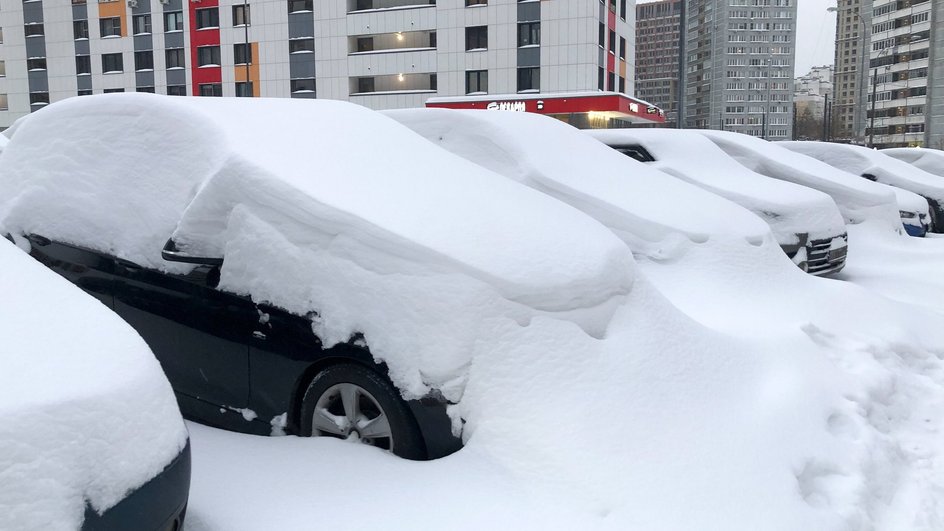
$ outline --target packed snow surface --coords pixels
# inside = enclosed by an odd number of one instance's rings
[[[861,146],[823,142],[801,141],[779,142],[778,144],[788,149],[813,157],[833,166],[858,175],[873,175],[878,182],[902,188],[944,204],[944,180],[940,176],[934,175],[908,163],[885,154],[881,151]]]
[[[916,167],[926,172],[942,177],[944,177],[944,151],[928,148],[890,148],[881,150],[880,153],[911,164]]]
[[[555,119],[530,113],[437,109],[411,109],[384,112],[389,116],[404,124],[442,148],[514,180],[546,193],[580,209],[609,227],[637,252],[667,258],[678,254],[686,242],[703,243],[712,238],[733,238],[759,245],[769,231],[760,220],[736,205],[675,179],[667,178],[645,165],[622,156],[587,138],[576,129]]]
[[[834,201],[848,223],[856,224],[869,219],[880,220],[895,228],[900,224],[898,210],[894,194],[888,187],[835,168],[816,159],[798,154],[763,139],[735,132],[701,129],[693,131],[706,137],[731,157],[752,171],[773,178],[812,188],[828,194]]]
[[[824,193],[791,183],[776,180],[756,173],[739,164],[708,139],[693,131],[652,129],[621,129],[617,130],[589,130],[585,132],[608,146],[635,145],[644,147],[655,159],[650,166],[731,200],[754,212],[768,223],[781,244],[795,243],[797,234],[807,233],[811,239],[829,239],[845,232],[843,220],[833,200]]]
[[[0,471],[0,529],[22,531],[77,530],[83,519],[86,503],[101,513],[161,471],[184,447],[188,436],[170,387],[152,353],[128,325],[93,298],[49,270],[0,237],[0,291],[3,295],[3,316],[0,320]]]

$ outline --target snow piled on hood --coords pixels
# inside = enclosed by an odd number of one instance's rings
[[[687,242],[702,243],[715,238],[741,239],[758,246],[769,231],[756,217],[729,202],[673,179],[667,179],[644,165],[606,149],[587,138],[576,129],[555,119],[530,113],[431,109],[390,110],[385,113],[441,147],[493,171],[546,193],[578,208],[609,227],[637,252],[666,257],[677,255]]]
[[[790,183],[769,178],[751,171],[739,164],[709,140],[694,131],[633,128],[635,129],[586,130],[587,134],[610,146],[627,145],[641,145],[656,159],[648,165],[726,198],[752,211],[768,223],[781,244],[796,243],[796,234],[808,233],[811,239],[829,239],[845,232],[843,219],[831,198],[821,192]]]
[[[826,193],[833,199],[848,223],[856,224],[869,219],[880,219],[894,229],[901,226],[893,192],[887,187],[833,167],[818,160],[782,148],[778,144],[748,135],[729,131],[703,130],[691,130],[708,138],[727,154],[749,169],[772,178],[790,182]]]
[[[919,169],[937,176],[944,177],[944,151],[928,148],[891,148],[880,150],[880,153],[911,164]]]
[[[0,237],[0,290],[6,310],[0,322],[0,443],[0,530],[72,530],[80,528],[87,502],[99,513],[111,507],[127,494],[159,473],[183,448],[188,437],[173,394],[161,368],[143,341],[116,315],[64,279],[46,268]]]
[[[788,149],[813,157],[830,165],[858,175],[870,174],[875,176],[878,182],[902,188],[940,202],[944,202],[944,179],[887,155],[881,151],[854,145],[807,141],[792,141],[777,143]]]

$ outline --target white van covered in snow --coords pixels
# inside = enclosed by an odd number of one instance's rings
[[[389,110],[384,113],[445,149],[486,168],[557,198],[584,211],[614,231],[636,252],[659,260],[676,256],[690,245],[726,238],[759,246],[770,237],[769,228],[755,215],[733,203],[676,179],[668,178],[653,169],[624,157],[582,134],[579,130],[552,118],[531,113],[440,109]]]
[[[768,223],[785,253],[801,268],[813,274],[822,275],[838,272],[844,267],[847,250],[847,236],[842,216],[832,199],[824,193],[804,187],[770,178],[747,169],[729,156],[708,139],[693,130],[635,129],[589,130],[587,134],[626,155],[741,205],[759,216]]]
[[[813,157],[833,166],[877,182],[897,187],[919,194],[929,202],[931,215],[930,228],[931,232],[944,232],[944,180],[907,163],[884,154],[880,151],[861,146],[822,142],[800,141],[778,143],[787,149]]]

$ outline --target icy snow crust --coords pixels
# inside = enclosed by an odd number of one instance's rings
[[[870,219],[880,220],[897,229],[900,224],[898,210],[892,190],[881,184],[875,183],[833,167],[813,158],[801,155],[759,138],[735,132],[699,129],[694,131],[706,137],[731,157],[752,171],[773,178],[812,188],[828,194],[834,201],[847,222],[854,224]]]
[[[813,157],[830,165],[858,175],[871,174],[881,183],[905,189],[931,199],[944,203],[944,179],[905,162],[884,154],[883,151],[871,149],[863,146],[807,141],[790,141],[777,143],[787,149]]]
[[[811,239],[830,239],[844,232],[842,217],[831,198],[821,192],[754,173],[736,162],[708,139],[692,131],[648,129],[622,129],[618,130],[589,130],[585,133],[608,145],[633,144],[644,146],[656,160],[648,165],[737,203],[758,215],[769,224],[780,244],[797,243],[797,234],[808,233]]]
[[[64,279],[47,269],[0,237],[0,291],[5,309],[0,324],[0,447],[0,529],[23,531],[76,530],[83,520],[86,501],[100,513],[159,473],[183,448],[188,437],[171,388],[146,344],[121,319]]]
[[[878,151],[880,153],[908,163],[924,171],[940,177],[944,177],[944,151],[928,148],[891,148]]]
[[[553,196],[580,209],[610,228],[636,251],[665,259],[677,257],[689,242],[703,243],[712,238],[731,238],[759,245],[770,231],[762,222],[736,205],[674,179],[667,178],[642,164],[605,148],[587,138],[574,128],[555,119],[530,113],[439,109],[390,110],[385,113],[446,150],[507,177]]]

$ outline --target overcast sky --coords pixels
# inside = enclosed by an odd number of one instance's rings
[[[835,28],[835,14],[826,12],[827,7],[836,5],[835,0],[796,0],[798,4],[796,63],[795,75],[798,77],[806,74],[812,66],[830,65],[834,62]],[[637,4],[653,2],[658,0],[637,0]]]

